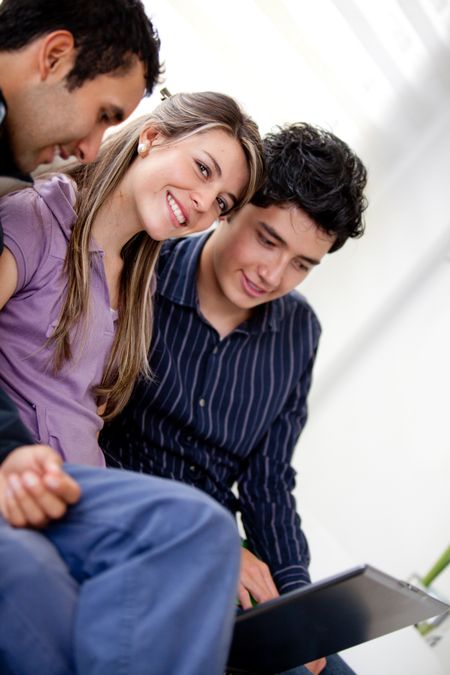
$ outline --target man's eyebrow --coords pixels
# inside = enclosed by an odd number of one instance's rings
[[[298,258],[300,258],[302,260],[307,262],[313,266],[315,266],[320,265],[321,261],[311,258],[308,257],[303,255],[299,255]]]
[[[208,152],[209,151],[204,150],[204,152],[209,158],[212,164],[213,164],[214,170],[220,178],[222,176],[222,172],[221,168],[219,164],[213,155]],[[233,194],[229,192],[225,193],[230,197],[233,202],[233,206],[234,206],[238,203],[238,198]]]
[[[285,246],[287,246],[287,244],[285,240],[280,236],[276,230],[275,230],[269,225],[263,221],[259,221],[260,226],[273,238],[280,243]]]
[[[259,221],[260,226],[274,239],[284,246],[288,246],[284,239],[280,236],[276,230],[275,230],[269,225],[263,221]],[[300,254],[296,257],[314,266],[320,265],[320,260],[319,260]]]

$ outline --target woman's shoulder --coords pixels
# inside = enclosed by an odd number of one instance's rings
[[[67,244],[74,218],[73,202],[75,193],[73,187],[65,176],[54,176],[45,180],[39,180],[31,187],[10,194],[0,199],[0,220],[4,234],[4,244],[13,254],[19,270],[19,287],[27,284],[39,269],[46,265],[49,257],[65,259]]]
[[[66,175],[58,174],[48,178],[37,180],[32,186],[4,195],[0,200],[0,216],[2,223],[13,227],[27,226],[31,228],[35,228],[42,224],[42,213],[50,211],[57,218],[65,212],[70,216],[75,213],[73,209],[76,197],[75,185]]]
[[[0,199],[0,219],[5,239],[5,245],[8,245],[9,240],[15,241],[17,245],[21,245],[33,247],[36,243],[42,240],[45,229],[45,224],[43,220],[40,205],[40,198],[33,186],[7,194]]]
[[[49,210],[58,221],[63,223],[67,220],[73,221],[76,214],[74,209],[76,200],[76,186],[73,180],[64,174],[56,174],[44,179],[37,180],[34,185],[34,191],[42,201],[45,208]]]

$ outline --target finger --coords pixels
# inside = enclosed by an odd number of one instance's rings
[[[247,589],[253,597],[258,603],[266,602],[278,596],[274,596],[273,594],[269,593],[266,587],[254,583],[246,585]]]
[[[251,567],[251,577],[258,585],[260,592],[265,594],[267,599],[278,597],[279,593],[277,588],[273,580],[269,567],[264,562],[259,561]]]
[[[249,592],[246,589],[242,584],[239,584],[238,594],[238,598],[241,606],[244,609],[249,609],[253,606],[251,600]]]
[[[65,501],[48,490],[41,488],[39,494],[33,494],[36,506],[40,509],[43,514],[46,521],[61,518],[66,513],[68,505]]]
[[[81,490],[77,482],[65,472],[58,470],[58,472],[51,471],[44,473],[43,480],[44,485],[51,491],[53,495],[57,497],[66,504],[75,504],[80,498]]]
[[[275,598],[279,595],[271,574],[268,565],[257,558],[254,554],[243,548],[241,556],[241,574],[240,576],[241,582],[254,596],[260,602]]]
[[[3,514],[6,521],[11,525],[15,527],[24,527],[26,524],[26,520],[15,497],[14,492],[10,486],[8,485],[5,489]]]
[[[32,489],[36,490],[40,482],[39,477],[31,471],[26,471],[21,478],[15,474],[11,474],[8,478],[8,486],[12,489],[14,500],[15,513],[20,512],[25,520],[25,523],[19,526],[26,524],[34,527],[42,527],[47,524],[48,519],[34,497],[28,490]]]
[[[275,586],[271,577],[270,572],[266,571],[261,567],[253,567],[250,574],[248,570],[243,572],[240,579],[241,584],[249,591],[258,602],[265,602],[279,596],[279,593]]]
[[[49,446],[43,445],[39,445],[34,447],[34,456],[41,466],[44,471],[50,471],[59,472],[62,470],[62,466],[63,462],[62,458],[54,449]]]
[[[279,592],[276,586],[272,576],[268,567],[263,572],[268,592],[271,594],[271,597],[277,597],[279,596]]]
[[[5,514],[7,509],[6,502],[6,495],[7,487],[6,482],[0,470],[0,515],[3,515],[6,520],[6,516]]]
[[[54,474],[59,475],[63,473],[62,458],[55,453],[49,456],[45,454],[45,458],[43,462],[43,467],[46,472]]]
[[[315,675],[319,675],[325,667],[326,665],[326,658],[321,658],[319,659],[305,664],[305,668],[311,672]]]
[[[22,480],[28,492],[34,501],[36,507],[40,509],[46,520],[51,519],[56,519],[62,517],[65,513],[67,509],[67,501],[51,491],[40,477],[36,477],[33,472],[27,471],[22,475]]]

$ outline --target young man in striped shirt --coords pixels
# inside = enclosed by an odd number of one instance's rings
[[[365,206],[366,169],[349,147],[332,134],[306,124],[296,124],[278,130],[264,139],[268,178],[251,203],[230,218],[223,220],[211,234],[164,243],[158,270],[152,359],[153,381],[139,383],[126,410],[102,432],[101,441],[109,464],[183,481],[203,489],[234,513],[240,511],[249,549],[242,549],[239,601],[244,608],[250,607],[252,595],[259,603],[308,583],[309,552],[292,492],[295,484],[295,472],[291,465],[292,454],[307,417],[307,399],[320,333],[319,321],[305,299],[294,290],[329,252],[337,251],[349,237],[359,237],[364,231],[362,216]],[[342,661],[327,664],[326,673],[350,672]],[[320,673],[324,663],[314,663],[309,669]],[[237,484],[238,498],[231,489]]]

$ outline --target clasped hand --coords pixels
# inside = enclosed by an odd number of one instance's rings
[[[6,521],[15,527],[31,527],[40,528],[44,527],[52,520],[62,517],[70,504],[74,504],[79,500],[81,492],[77,483],[63,470],[61,457],[49,446],[41,445],[32,445],[18,447],[6,458],[0,467],[0,511]]]

